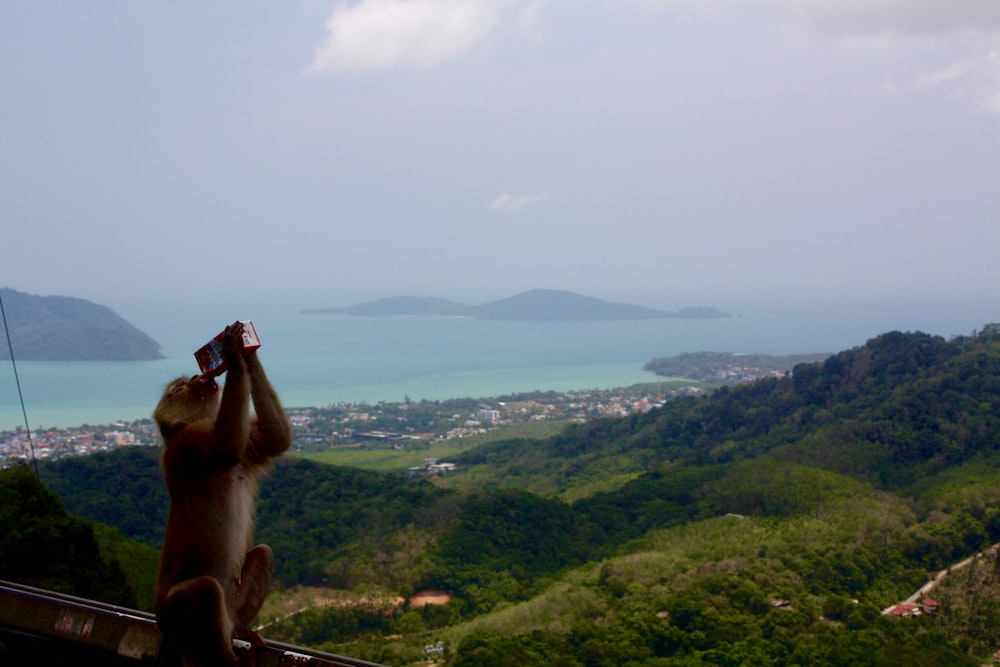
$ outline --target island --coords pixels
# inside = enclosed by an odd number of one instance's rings
[[[390,297],[346,307],[303,309],[303,314],[345,314],[357,316],[415,316],[466,317],[484,320],[554,321],[619,320],[676,318],[689,319],[709,319],[729,317],[728,313],[712,307],[688,307],[675,312],[653,309],[638,305],[611,302],[566,291],[549,289],[534,289],[507,298],[478,305],[469,305],[437,297],[402,296]]]
[[[25,293],[9,288],[0,288],[11,345],[18,361],[133,361],[163,359],[159,343],[105,306],[82,299],[64,296],[39,296]],[[5,342],[0,348],[0,360],[11,359],[10,348]]]

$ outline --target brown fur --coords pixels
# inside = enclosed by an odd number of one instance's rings
[[[268,590],[273,563],[271,549],[265,545],[252,546],[256,495],[259,478],[269,470],[271,462],[291,445],[291,429],[277,395],[267,379],[254,351],[244,356],[240,352],[241,323],[227,327],[223,342],[228,370],[224,389],[220,391],[212,378],[179,378],[168,384],[154,414],[165,442],[161,465],[170,495],[170,507],[157,584],[155,604],[158,625],[164,634],[164,654],[167,662],[201,665],[222,665],[236,661],[231,642],[234,632],[248,629]],[[251,400],[256,416],[250,415]]]

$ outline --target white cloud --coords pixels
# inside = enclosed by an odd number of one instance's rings
[[[358,72],[402,68],[432,68],[464,57],[486,42],[502,19],[511,13],[521,29],[537,39],[540,34],[538,24],[544,3],[537,0],[362,0],[354,3],[339,2],[326,22],[327,38],[315,52],[310,72],[334,70]]]
[[[517,13],[516,20],[521,33],[533,39],[536,43],[540,43],[544,41],[544,36],[541,27],[542,14],[547,4],[547,0],[538,0],[540,1],[530,2],[522,7]]]
[[[893,84],[889,87],[890,92],[902,94],[941,91],[967,99],[978,109],[990,115],[1000,115],[1000,52],[993,51],[986,55],[965,58],[940,68],[919,74],[909,85],[902,86]]]
[[[921,74],[914,83],[914,88],[918,90],[935,88],[965,77],[976,67],[976,61],[969,59],[965,59],[934,71]]]
[[[515,212],[526,206],[545,201],[549,199],[548,193],[514,195],[505,193],[496,197],[490,207],[496,212]]]
[[[978,99],[981,108],[986,112],[991,114],[1000,116],[1000,51],[992,51],[988,57],[989,71],[987,82],[979,89]]]
[[[887,89],[895,94],[937,90],[963,98],[972,106],[987,113],[1000,115],[1000,60],[996,55],[1000,45],[1000,0],[625,0],[636,4],[652,8],[692,8],[710,14],[736,14],[765,17],[794,32],[824,37],[841,46],[875,46],[890,48],[902,45],[919,45],[925,51],[952,63],[915,76],[911,74],[900,77],[914,79],[910,85],[888,84]]]
[[[712,13],[741,13],[769,15],[796,26],[839,37],[878,36],[912,36],[923,37],[972,32],[1000,34],[1000,3],[996,0],[632,0],[639,4],[654,7],[692,7]]]

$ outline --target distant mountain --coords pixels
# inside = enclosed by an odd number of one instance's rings
[[[418,316],[470,316],[470,306],[440,298],[411,296],[398,296],[385,298],[348,307],[333,309],[307,309],[302,312],[309,314],[326,314],[343,313],[360,316],[411,315]]]
[[[625,319],[646,319],[674,317],[672,313],[650,309],[642,306],[619,303],[613,303],[564,291],[536,289],[515,296],[481,305],[476,310],[476,316],[482,319],[505,320],[602,320]]]
[[[1,288],[3,303],[14,353],[18,360],[33,361],[98,361],[153,360],[163,358],[159,343],[106,307],[83,299],[61,296],[38,296],[24,293],[8,288]],[[5,341],[0,347],[0,359],[10,359],[10,353]]]
[[[729,317],[727,313],[712,307],[685,308],[677,312],[656,310],[637,305],[610,302],[566,291],[545,289],[535,289],[514,296],[480,305],[467,305],[441,298],[408,296],[392,297],[341,308],[303,310],[307,314],[346,314],[360,316],[457,316],[488,320],[564,321],[681,318],[695,318],[699,319]]]

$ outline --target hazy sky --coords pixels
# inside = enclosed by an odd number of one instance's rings
[[[305,306],[339,305],[392,294],[433,295],[480,303],[538,286],[675,308],[731,294],[815,291],[834,294],[993,294],[1000,282],[1000,5],[997,0],[406,0],[143,3],[139,2],[6,2],[0,21],[0,209],[3,221],[0,284],[36,294],[65,294],[114,304],[248,292]]]

